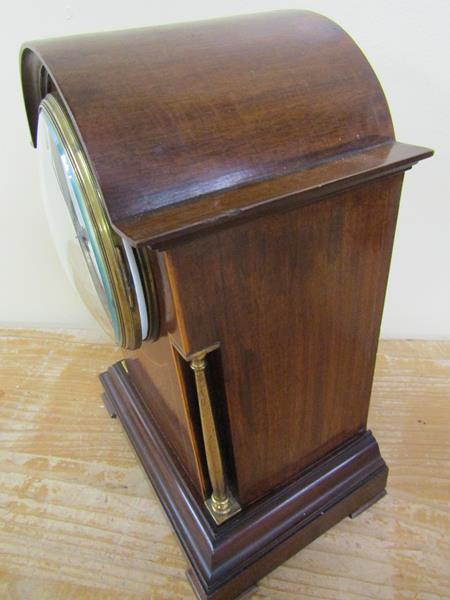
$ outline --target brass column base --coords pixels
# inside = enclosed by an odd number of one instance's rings
[[[221,502],[216,500],[213,495],[204,502],[209,512],[217,525],[220,525],[241,511],[241,507],[229,490],[228,490],[225,502]]]

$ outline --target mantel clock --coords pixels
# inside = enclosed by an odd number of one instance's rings
[[[199,599],[231,599],[343,518],[360,511],[384,495],[388,470],[373,436],[366,428],[374,365],[403,175],[412,165],[432,154],[430,150],[397,142],[383,91],[366,59],[350,37],[332,21],[311,12],[283,11],[201,22],[85,35],[25,44],[21,56],[23,91],[32,140],[38,151],[50,222],[65,268],[91,311],[124,349],[124,359],[102,374],[105,404],[112,416],[118,416],[148,475],[187,556],[189,578]]]

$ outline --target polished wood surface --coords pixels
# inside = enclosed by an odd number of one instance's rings
[[[193,390],[187,385],[182,363],[168,336],[168,330],[174,328],[175,313],[169,284],[162,255],[151,252],[153,271],[156,283],[160,318],[160,338],[155,342],[146,342],[137,351],[127,351],[123,354],[128,360],[128,366],[135,388],[142,398],[155,421],[191,483],[202,496],[209,491],[206,473],[206,464],[201,437],[197,402],[192,401]]]
[[[109,418],[103,407],[97,373],[121,357],[120,351],[108,345],[87,343],[78,336],[45,332],[2,330],[0,346],[1,394],[0,403],[0,474],[1,478],[0,589],[4,600],[85,600],[193,599],[193,594],[184,576],[185,561],[159,504],[118,422]],[[425,600],[448,598],[450,586],[450,496],[448,431],[450,424],[450,342],[381,341],[379,349],[369,423],[391,468],[387,496],[355,520],[346,519],[260,581],[249,597],[253,599],[358,599],[418,598]]]
[[[88,35],[25,44],[22,59],[23,89],[32,135],[35,140],[39,101],[48,89],[57,90],[73,119],[99,182],[111,220],[117,229],[136,241],[157,243],[218,222],[234,220],[264,203],[311,188],[317,172],[305,177],[305,172],[329,161],[335,179],[355,178],[365,162],[374,170],[393,168],[395,154],[404,154],[403,159],[414,163],[425,150],[409,147],[396,149],[391,120],[383,92],[368,62],[351,38],[337,24],[315,13],[295,10],[243,16],[200,22]],[[320,171],[319,182],[323,186],[325,173]]]
[[[365,428],[378,338],[402,179],[400,174],[377,180],[298,209],[271,215],[182,244],[166,253],[168,277],[173,291],[176,328],[168,331],[185,354],[189,355],[218,344],[223,375],[227,418],[220,422],[222,434],[231,438],[237,497],[244,506],[288,481],[315,460]]]
[[[180,375],[177,369],[177,363],[174,351],[167,336],[163,336],[156,343],[146,344],[137,352],[127,352],[128,358],[138,357],[138,360],[130,360],[127,365],[134,384],[146,404],[159,428],[164,434],[166,439],[181,463],[192,483],[201,493],[205,492],[205,481],[204,468],[202,464],[203,456],[199,454],[198,439],[197,433],[194,429],[194,417],[189,399],[184,392],[185,388],[180,381]]]
[[[433,151],[396,142],[386,101],[376,77],[356,44],[334,22],[310,12],[285,11],[204,22],[91,35],[26,44],[21,55],[24,96],[33,138],[40,98],[50,91],[59,96],[82,140],[115,228],[135,242],[151,248],[158,287],[161,339],[154,345],[147,344],[102,374],[108,409],[119,416],[159,496],[190,562],[191,580],[201,599],[229,600],[348,514],[355,512],[383,494],[387,470],[374,439],[366,430],[371,386],[403,173]],[[243,510],[216,530],[204,507],[214,481],[219,489],[230,489]],[[207,430],[199,412],[199,396],[189,364],[198,355],[205,356],[204,396],[211,400],[211,427]],[[213,462],[207,449],[219,448],[224,455]],[[227,483],[211,467],[223,464]]]
[[[215,380],[212,398],[231,486],[241,504],[248,505],[298,475],[300,470],[365,428],[369,396],[403,172],[432,151],[396,143],[384,94],[368,62],[351,38],[331,20],[307,11],[282,11],[209,21],[33,42],[23,47],[22,64],[24,94],[31,130],[35,134],[39,99],[49,90],[58,93],[76,127],[99,182],[112,223],[135,241],[152,246],[160,309],[161,338],[153,348],[146,342],[129,367],[140,394],[199,494],[209,489],[197,402],[184,363],[195,353],[218,347],[208,374]]]
[[[274,179],[234,188],[196,199],[195,203],[188,202],[173,207],[155,215],[138,216],[120,224],[120,231],[132,239],[138,244],[149,242],[152,246],[163,249],[171,246],[173,241],[190,238],[199,233],[218,229],[238,221],[243,221],[282,209],[288,209],[305,205],[319,200],[327,195],[347,189],[360,183],[381,176],[404,171],[419,161],[432,156],[433,150],[396,142],[382,144],[360,152],[343,154],[303,170]]]
[[[265,499],[246,508],[220,524],[216,524],[208,511],[202,498],[193,493],[186,480],[145,403],[135,389],[133,379],[125,363],[119,362],[101,376],[105,392],[105,403],[110,414],[119,418],[163,506],[189,561],[188,575],[199,600],[230,600],[239,596],[273,569],[345,517],[359,512],[385,495],[387,468],[380,454],[378,445],[370,432],[362,433],[319,460],[288,485],[275,490]]]

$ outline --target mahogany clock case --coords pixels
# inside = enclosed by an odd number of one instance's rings
[[[125,354],[125,358],[102,375],[107,409],[120,419],[177,534],[189,564],[188,575],[199,598],[231,599],[345,516],[358,512],[383,495],[388,471],[374,438],[366,428],[375,359],[404,170],[433,153],[427,149],[396,142],[383,90],[363,54],[343,30],[325,17],[305,11],[283,11],[201,22],[89,35],[27,43],[22,50],[23,91],[31,133],[36,144],[40,102],[52,93],[71,122],[101,194],[101,203],[113,232],[145,257],[146,270],[141,273],[158,314],[158,335]]]

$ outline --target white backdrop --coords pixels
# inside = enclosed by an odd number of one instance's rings
[[[0,45],[2,82],[0,112],[4,140],[0,148],[0,174],[2,183],[0,233],[0,325],[12,326],[97,329],[97,327],[66,281],[51,242],[41,206],[36,157],[30,144],[19,82],[18,51],[22,41],[80,33],[141,26],[284,8],[304,8],[323,13],[338,22],[360,45],[378,75],[387,96],[399,141],[431,147],[436,150],[436,156],[418,165],[406,174],[382,330],[384,337],[450,338],[450,214],[449,191],[450,156],[450,87],[449,74],[450,38],[448,31],[450,20],[450,0],[395,0],[330,0],[278,2],[266,0],[176,1],[168,0],[155,2],[131,0],[124,2],[100,1],[41,0],[37,1],[3,3]]]

